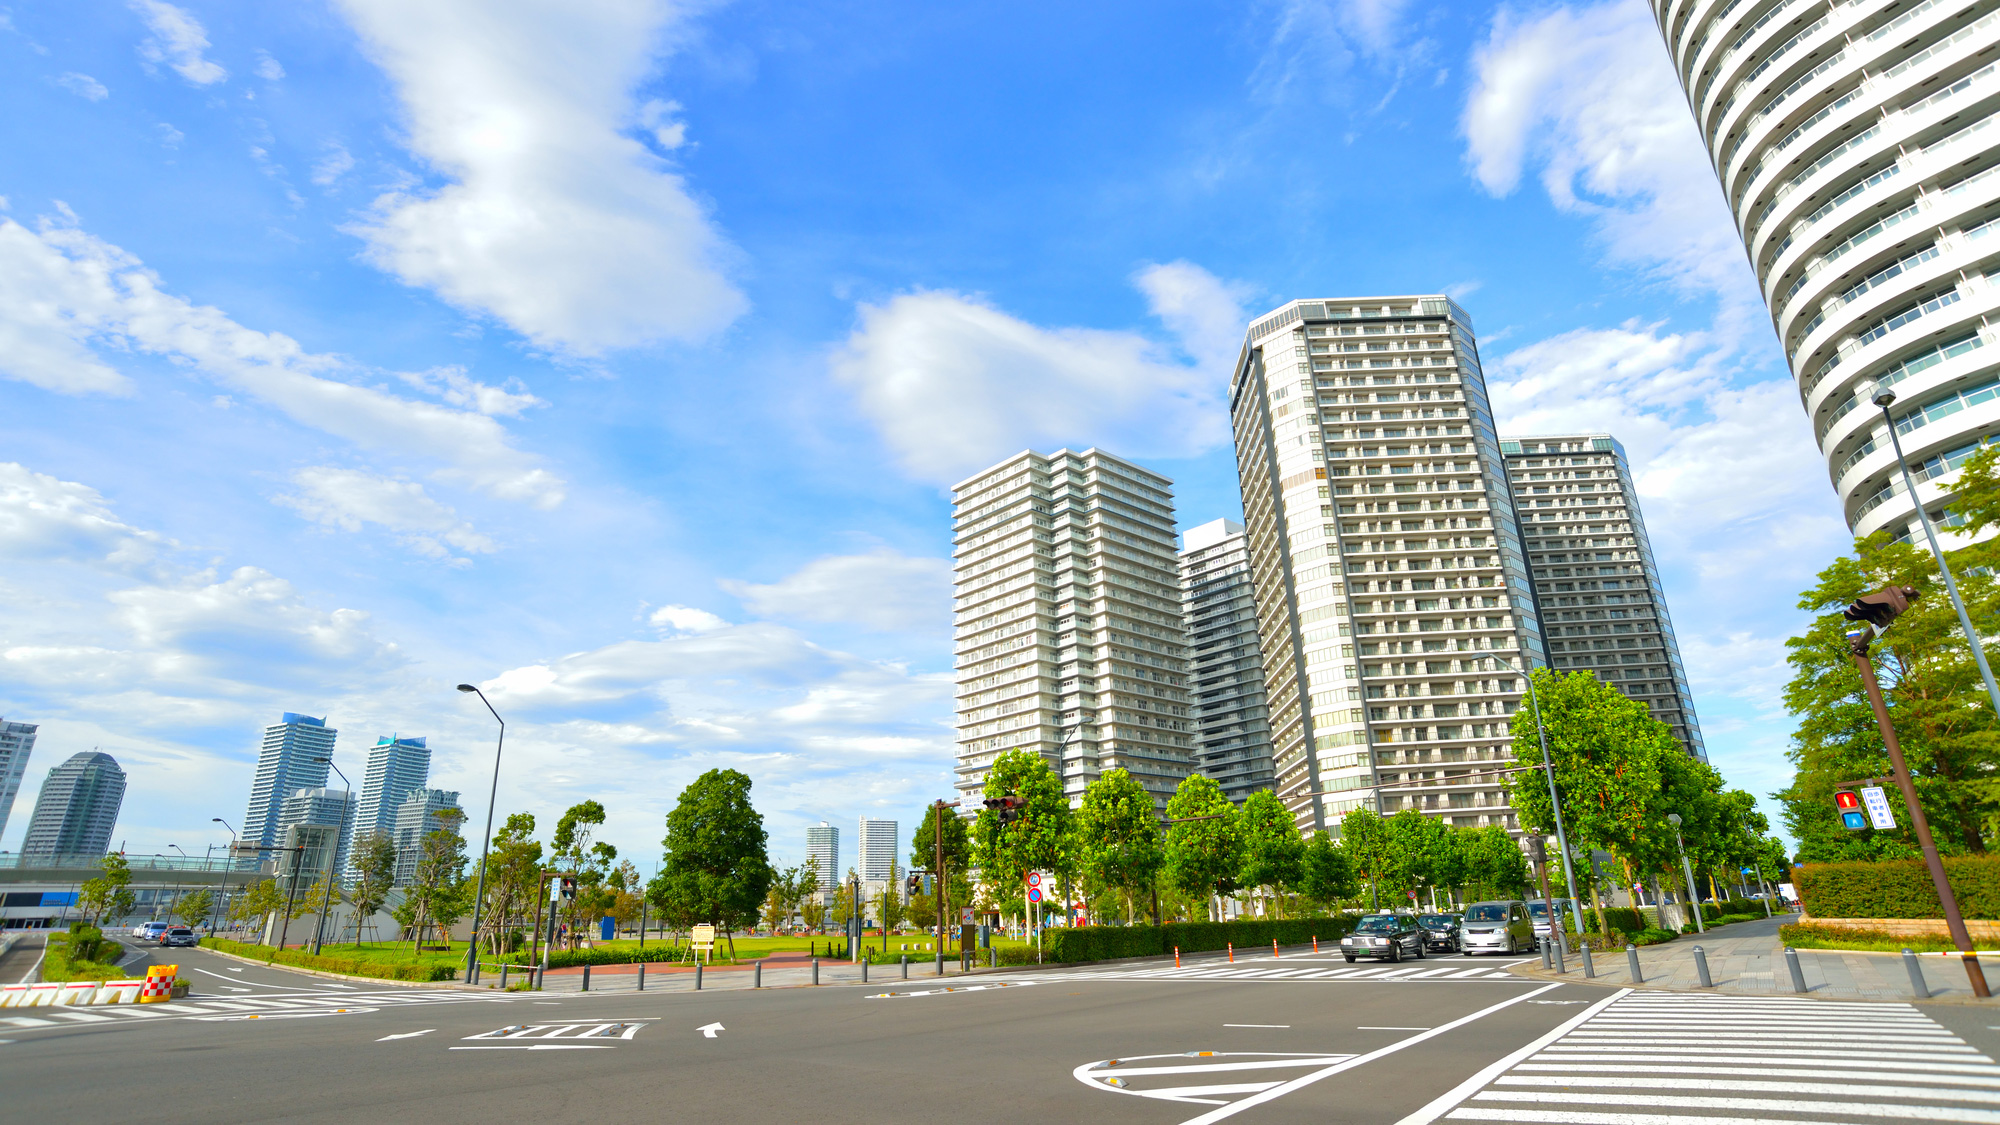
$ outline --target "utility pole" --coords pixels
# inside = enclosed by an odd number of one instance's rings
[[[1667,818],[1673,827],[1676,838],[1677,850],[1682,860],[1691,909],[1698,933],[1705,933],[1698,893],[1690,862],[1686,853],[1680,829],[1683,820],[1678,813],[1669,813]]]
[[[1913,828],[1945,914],[1948,930],[1959,953],[1975,996],[1983,998],[1991,995],[1955,896],[1945,872],[1877,681],[1869,647],[1878,629],[1886,629],[1920,593],[1913,587],[1890,586],[1854,601],[1842,615],[1862,625],[1846,634],[1851,657],[1859,673],[1882,735],[1895,781],[1905,800]],[[1986,667],[1978,635],[1967,626],[1968,636],[1983,673]]]

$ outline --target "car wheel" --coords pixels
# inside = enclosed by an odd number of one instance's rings
[[[1416,949],[1416,958],[1420,960],[1425,958],[1427,954],[1425,949],[1425,945],[1422,941],[1418,941]]]
[[[1400,942],[1392,942],[1388,959],[1392,962],[1400,963],[1403,959],[1402,954],[1402,947]]]

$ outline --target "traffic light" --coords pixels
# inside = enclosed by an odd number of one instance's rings
[[[1025,806],[1025,800],[1017,796],[1009,795],[1004,797],[983,800],[985,807],[997,811],[999,824],[1005,825],[1019,818]]]
[[[1867,817],[1858,796],[1854,792],[1842,790],[1835,793],[1835,803],[1845,828],[1849,830],[1862,830],[1869,826]]]
[[[914,897],[923,893],[923,877],[921,873],[911,872],[906,879],[906,895]]]
[[[573,901],[576,897],[576,881],[572,878],[565,877],[560,880],[561,894],[562,899],[566,901]]]
[[[1850,620],[1866,622],[1875,626],[1878,630],[1887,628],[1894,620],[1909,608],[1909,603],[1921,596],[1916,588],[1908,586],[1888,586],[1874,593],[1859,598],[1843,611],[1843,616]]]

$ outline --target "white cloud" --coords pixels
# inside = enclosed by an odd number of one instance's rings
[[[340,6],[401,93],[411,150],[448,182],[432,191],[390,191],[352,231],[367,241],[369,260],[411,285],[431,288],[457,307],[493,315],[544,347],[582,355],[655,341],[702,339],[730,324],[745,308],[745,299],[725,274],[734,253],[676,172],[626,131],[643,114],[631,95],[656,61],[656,50],[685,12],[659,0],[586,0],[557,6],[453,0],[414,7],[396,0],[342,0]]]
[[[88,75],[75,72],[67,72],[58,77],[55,81],[57,85],[89,101],[101,101],[108,97],[109,91],[102,83]]]
[[[1375,82],[1361,88],[1375,103],[1376,111],[1385,106],[1398,90],[1406,66],[1425,64],[1433,52],[1431,42],[1411,35],[1418,23],[1408,12],[1409,0],[1279,0],[1262,6],[1271,11],[1268,39],[1248,82],[1252,91],[1261,99],[1274,102],[1298,99],[1345,101],[1355,88],[1341,81],[1360,61],[1390,71],[1385,88]]]
[[[830,360],[834,376],[853,390],[864,410],[913,475],[947,484],[1022,448],[1041,445],[1105,446],[1124,456],[1183,456],[1211,447],[1227,438],[1226,409],[1220,400],[1236,350],[1223,342],[1222,324],[1240,329],[1242,314],[1236,290],[1186,262],[1143,269],[1134,280],[1150,298],[1152,311],[1175,331],[1192,364],[1174,358],[1166,348],[1135,332],[1079,328],[1044,328],[1013,317],[978,297],[935,291],[908,294],[859,309],[860,324]]]
[[[727,627],[731,624],[715,614],[696,608],[677,605],[666,605],[656,610],[649,616],[649,623],[664,632],[679,634],[693,634],[710,632]]]
[[[850,623],[881,631],[949,634],[952,606],[952,563],[944,558],[914,558],[883,549],[869,554],[820,557],[776,583],[762,585],[727,579],[719,584],[758,616],[828,623]]]
[[[278,81],[285,77],[286,73],[281,64],[266,52],[261,50],[257,52],[258,61],[254,69],[258,76],[268,81]]]
[[[1494,196],[1510,194],[1531,165],[1539,166],[1541,184],[1559,209],[1590,218],[1611,262],[1661,277],[1685,295],[1717,297],[1724,308],[1719,328],[1734,338],[1762,313],[1762,303],[1703,145],[1646,6],[1626,0],[1610,0],[1593,6],[1564,6],[1524,19],[1503,8],[1473,59],[1476,79],[1463,116],[1468,162],[1476,180]]]
[[[68,225],[47,222],[37,234],[10,220],[0,220],[0,373],[63,393],[129,393],[131,382],[96,358],[90,347],[161,354],[200,369],[226,387],[265,402],[299,422],[367,448],[431,457],[446,462],[439,477],[466,482],[495,496],[551,508],[562,501],[562,482],[531,457],[513,448],[502,425],[484,414],[407,399],[320,376],[354,369],[341,357],[309,353],[287,336],[244,328],[215,308],[196,305],[162,291],[160,278],[129,254]]]
[[[519,379],[508,380],[514,390],[481,383],[468,376],[462,367],[452,366],[421,373],[405,373],[401,376],[405,381],[454,405],[468,408],[487,416],[503,415],[517,418],[526,408],[549,405],[545,401],[526,391]]]
[[[185,138],[185,134],[170,124],[166,123],[158,123],[155,128],[159,132],[162,145],[168,148],[176,148]]]
[[[0,463],[0,555],[18,561],[34,559],[93,559],[122,564],[144,560],[169,542],[156,533],[131,526],[116,517],[104,496],[88,486],[32,471],[17,463]]]
[[[355,163],[354,158],[341,144],[334,142],[328,145],[329,152],[313,165],[310,177],[313,183],[325,186],[331,185],[353,168]]]
[[[452,558],[452,552],[489,553],[495,549],[492,541],[459,517],[453,509],[429,497],[419,482],[389,479],[361,471],[328,467],[313,467],[296,472],[293,479],[302,491],[298,494],[278,497],[281,502],[323,525],[356,533],[371,522],[392,532],[410,548],[429,558]]]
[[[320,610],[304,604],[290,583],[259,568],[244,566],[217,582],[201,577],[178,586],[152,585],[114,592],[110,596],[119,617],[142,646],[160,649],[199,646],[208,650],[210,659],[273,660],[292,665],[326,662],[344,662],[389,651],[366,628],[368,613],[350,609]]]
[[[152,35],[140,44],[140,56],[151,63],[167,65],[189,82],[199,86],[213,85],[227,78],[227,70],[202,56],[210,44],[205,29],[188,11],[160,0],[131,0],[130,8],[142,17]]]

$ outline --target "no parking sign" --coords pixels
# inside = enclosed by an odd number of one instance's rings
[[[1027,902],[1043,902],[1042,876],[1039,871],[1030,871],[1027,876]]]

